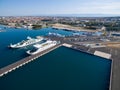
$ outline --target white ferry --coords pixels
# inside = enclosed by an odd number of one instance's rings
[[[31,50],[28,50],[26,53],[30,55],[34,55],[41,52],[42,51],[43,51],[56,45],[58,42],[56,41],[47,40],[45,43],[33,45],[35,47]]]
[[[53,33],[49,32],[48,35],[51,36],[56,36],[61,37],[65,37],[65,35],[62,35],[58,33]]]
[[[28,40],[24,40],[16,44],[10,44],[9,47],[12,48],[19,48],[27,46],[41,41],[45,38],[38,36],[36,38],[32,38],[28,36],[27,39]]]

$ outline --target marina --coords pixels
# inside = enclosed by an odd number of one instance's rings
[[[73,46],[70,42],[66,41],[63,41],[65,40],[61,39],[62,43],[65,43],[63,44],[59,44],[58,47],[56,45],[55,48],[53,47],[44,51],[43,51],[38,54],[31,56],[26,57],[20,60],[18,60],[18,61],[8,65],[0,69],[0,76],[2,76],[20,67],[32,61],[37,59],[39,57],[55,49],[56,48],[61,47],[59,46],[63,46],[71,48],[72,47],[74,49],[80,51],[78,50],[85,52],[87,52],[88,49],[81,47],[79,47],[73,44]],[[53,40],[56,40],[57,41],[61,38],[63,37],[58,37],[60,38],[58,40],[57,37],[54,39]],[[111,86],[112,83],[111,82],[110,86],[110,87],[114,88]],[[94,53],[89,52],[92,54]],[[51,41],[52,39],[52,37],[51,39],[50,37]],[[112,72],[114,71],[113,69]],[[108,89],[111,90],[113,89]]]
[[[105,1],[93,0],[95,1],[87,0],[51,0],[18,0],[1,0],[0,3],[0,57],[0,90],[120,90],[120,11],[120,0],[111,0]]]

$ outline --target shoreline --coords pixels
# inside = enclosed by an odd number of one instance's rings
[[[85,29],[81,27],[74,27],[69,25],[59,24],[56,24],[52,25],[52,28],[55,29],[60,29],[68,31],[77,31],[90,32],[97,32],[99,30],[86,29]]]

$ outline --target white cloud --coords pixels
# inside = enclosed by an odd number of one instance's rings
[[[78,7],[77,10],[78,11],[82,13],[95,13],[108,14],[120,14],[120,2],[89,2],[91,3],[86,3],[83,5]]]
[[[48,13],[49,13],[49,11],[54,14],[120,14],[120,1],[106,0],[107,1],[103,0],[95,0],[86,2],[88,1],[86,0],[84,2],[80,2],[81,0],[79,2],[81,3],[73,3],[72,5],[66,4],[65,6],[61,5],[61,7],[56,7],[54,10],[53,8],[49,9],[50,10],[45,12]]]

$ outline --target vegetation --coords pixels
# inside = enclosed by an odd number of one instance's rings
[[[120,31],[120,22],[116,23],[114,22],[112,23],[105,23],[104,27],[105,26],[107,30],[108,31]]]
[[[42,25],[32,25],[32,28],[35,29],[41,29],[42,27]]]
[[[83,28],[88,29],[96,30],[96,27],[92,26],[88,26]]]

